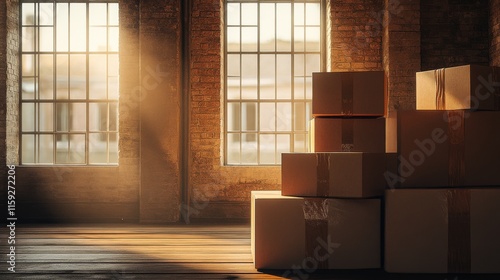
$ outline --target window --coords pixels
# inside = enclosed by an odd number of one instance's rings
[[[98,164],[118,164],[118,30],[118,1],[22,1],[21,3],[21,61],[20,65],[21,87],[20,101],[21,119],[20,124],[21,164],[77,164],[81,165]]]
[[[242,0],[227,0],[225,10],[225,163],[229,165],[272,165],[281,164],[281,152],[306,152],[308,144],[308,124],[311,117],[311,108],[312,72],[321,71],[324,63],[323,32],[322,0],[285,1],[275,0],[246,1]]]

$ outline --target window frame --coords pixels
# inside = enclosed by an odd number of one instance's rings
[[[19,128],[18,139],[19,143],[18,156],[20,165],[33,167],[42,166],[119,166],[119,112],[120,98],[119,69],[120,51],[119,36],[120,24],[119,20],[120,6],[120,0],[19,0],[19,106]],[[70,25],[71,19],[70,8],[71,4],[85,4],[86,21],[85,26],[85,45],[84,50],[72,50],[70,46],[71,31]],[[90,89],[92,72],[89,68],[91,55],[104,55],[106,59],[105,73],[101,77],[105,77],[106,89],[104,98],[91,97]],[[85,107],[85,129],[79,130],[73,130],[68,127],[66,130],[58,130],[57,107],[62,104],[66,107],[68,113],[64,121],[69,122],[71,117],[72,104],[79,104]],[[73,55],[84,56],[85,64],[85,98],[71,98],[71,59]],[[40,98],[40,90],[39,81],[41,76],[40,67],[40,55],[52,55],[52,97],[47,99]],[[68,41],[67,50],[57,50],[57,19],[56,9],[57,4],[67,4],[67,31]],[[33,56],[33,76],[25,75],[34,80],[33,98],[23,98],[23,81],[25,77],[23,73],[23,58],[26,54]],[[58,56],[67,56],[67,90],[65,98],[58,98],[57,73],[57,62]],[[105,153],[106,162],[91,162],[91,136],[101,137],[106,136]],[[106,28],[106,50],[91,50],[89,33],[92,28]],[[83,162],[71,162],[71,153],[70,136],[84,136]],[[92,25],[90,21],[90,4],[106,4],[106,24]],[[52,130],[42,130],[40,124],[41,115],[39,110],[41,104],[52,104]],[[52,136],[52,162],[40,162],[40,155],[43,151],[40,145],[42,135]],[[41,50],[40,27],[52,27],[52,49],[48,51]],[[34,128],[29,131],[23,130],[23,104],[32,104],[34,109],[32,115]],[[23,135],[33,136],[33,162],[24,162],[23,156]],[[33,50],[23,50],[23,28],[27,26],[32,28],[35,35]],[[91,123],[91,108],[92,104],[96,108],[106,107],[106,130],[102,129],[102,120],[98,118]],[[52,4],[52,24],[45,25],[40,22],[41,17],[40,4]],[[58,162],[58,137],[68,136],[66,154],[65,162]],[[30,24],[24,24],[23,19],[23,4],[33,4],[35,20]],[[116,24],[110,23],[109,4],[115,4],[117,11]],[[116,49],[110,50],[110,44],[112,38],[110,34],[111,27],[115,30],[117,38]],[[113,97],[110,88],[109,78],[114,78],[114,95]],[[110,75],[109,68],[116,66],[115,75]],[[111,55],[115,58],[114,65],[111,65]],[[92,130],[93,122],[98,129]],[[100,109],[96,109],[98,114],[102,113]],[[111,149],[115,155],[111,158]],[[113,141],[113,148],[109,147]],[[112,110],[116,115],[111,115]]]
[[[278,139],[276,139],[277,135],[290,135],[290,142],[289,146],[290,152],[294,152],[294,136],[300,134],[305,135],[306,145],[308,140],[308,123],[306,123],[306,130],[299,132],[293,128],[294,109],[294,105],[299,102],[303,102],[307,108],[307,103],[311,106],[312,98],[295,99],[294,94],[294,61],[295,54],[304,54],[304,56],[309,52],[305,50],[296,52],[294,49],[294,30],[297,25],[294,25],[294,9],[293,7],[295,3],[319,3],[320,7],[320,14],[319,25],[320,33],[319,52],[320,62],[318,71],[326,71],[327,63],[327,0],[226,0],[222,2],[224,6],[223,21],[223,63],[223,97],[223,118],[222,127],[223,131],[222,142],[222,164],[226,166],[277,166],[281,165],[281,161],[278,157],[282,152],[277,148]],[[290,39],[291,48],[289,52],[281,52],[275,48],[275,51],[260,51],[260,12],[258,6],[257,19],[257,50],[252,52],[244,51],[234,52],[228,51],[228,42],[227,38],[228,34],[228,3],[255,3],[259,6],[262,3],[290,3],[291,7],[291,41]],[[243,102],[252,102],[246,104],[256,104],[258,113],[261,104],[267,102],[275,104],[282,102],[290,104],[291,116],[291,130],[288,132],[281,132],[277,129],[274,131],[262,133],[259,127],[260,119],[259,112],[256,117],[257,127],[255,134],[257,138],[256,163],[242,163],[242,152],[243,133],[248,133],[242,127],[236,132],[240,137],[239,157],[240,157],[239,163],[233,163],[229,162],[229,148],[228,146],[229,136],[232,132],[229,127],[228,121],[230,117],[228,107],[231,102],[239,102],[240,106],[240,112],[238,117],[241,127],[242,109]],[[265,54],[273,54],[277,56],[284,53],[288,53],[290,58],[292,68],[290,77],[291,95],[290,99],[284,99],[280,100],[276,95],[274,99],[261,99],[258,92],[261,81],[260,70],[260,55]],[[242,98],[242,91],[240,88],[240,98],[231,100],[228,97],[228,54],[232,53],[239,54],[254,53],[257,57],[257,82],[256,84],[257,98],[250,100]],[[259,141],[260,136],[265,134],[274,135],[275,149],[275,163],[261,163],[260,155],[261,151]],[[304,79],[312,76],[312,73],[304,73]],[[275,94],[280,90],[275,80]],[[244,26],[241,22],[241,13],[240,16],[240,28]],[[308,26],[304,21],[304,29]],[[309,110],[309,115],[304,117],[312,117]],[[275,10],[275,17],[279,12]],[[242,78],[240,72],[240,84]],[[304,90],[306,90],[306,84],[304,84]],[[275,60],[275,67],[277,63]]]

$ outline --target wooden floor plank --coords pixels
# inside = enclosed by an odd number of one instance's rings
[[[254,267],[250,250],[250,229],[248,225],[66,225],[45,224],[47,225],[21,225],[16,228],[16,273],[9,272],[7,263],[10,247],[5,241],[0,246],[0,263],[4,264],[0,269],[0,279],[147,279],[203,280],[240,279],[286,279],[282,276],[291,271],[257,271]],[[292,273],[288,278],[306,280],[423,280],[500,280],[499,275],[429,275],[389,274],[380,269],[368,271],[317,271],[300,275]],[[1,241],[8,237],[5,231],[0,234]]]

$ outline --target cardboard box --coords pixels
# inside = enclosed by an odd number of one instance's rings
[[[398,115],[398,153],[399,167],[397,176],[391,176],[390,185],[403,188],[477,186],[493,186],[500,185],[500,128],[500,111],[481,111],[475,112],[459,110],[457,111],[400,111]]]
[[[337,153],[282,153],[281,169],[282,177],[282,195],[314,197],[333,197],[360,198],[382,196],[385,190],[386,182],[384,175],[388,167],[388,161],[385,153],[339,152]]]
[[[283,196],[275,192],[264,193],[260,192],[252,193],[252,220],[251,229],[253,257],[256,269],[284,269],[293,274],[293,270],[340,269],[350,269],[381,268],[381,240],[380,199],[334,199],[306,198]]]
[[[417,110],[457,110],[462,109],[485,110],[500,110],[500,67],[496,67],[473,65],[460,66],[426,71],[416,73],[416,98]]]
[[[383,71],[362,71],[358,72],[320,72],[312,74],[312,116],[384,116],[386,108],[386,87],[384,73]]]
[[[385,118],[345,118],[323,117],[316,117],[311,120],[310,125],[310,152],[359,152],[384,153],[386,147],[385,128],[386,122]]]
[[[386,192],[385,245],[385,271],[393,273],[500,273],[500,222],[500,189],[409,189],[391,190]]]

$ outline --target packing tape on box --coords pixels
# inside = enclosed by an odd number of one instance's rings
[[[305,222],[305,248],[306,258],[312,258],[318,262],[318,269],[328,269],[328,258],[321,260],[315,259],[315,252],[320,245],[318,241],[321,240],[325,243],[328,239],[328,203],[327,199],[317,198],[304,198],[303,210]]]
[[[317,195],[321,197],[322,196],[328,196],[329,194],[329,183],[330,179],[329,177],[330,171],[329,173],[330,167],[330,158],[329,154],[325,153],[316,153],[317,171]]]
[[[342,114],[345,115],[352,115],[353,113],[353,73],[341,73],[341,78],[342,106]]]
[[[341,147],[341,151],[344,152],[352,152],[354,149],[354,120],[352,119],[342,119],[341,122],[342,142]]]
[[[440,68],[442,69],[438,69],[434,70],[435,83],[436,89],[435,99],[436,109],[439,110],[444,110],[446,106],[445,105],[445,68]]]
[[[446,203],[448,210],[448,273],[471,273],[471,229],[470,210],[471,194],[469,189],[454,189],[446,191]]]
[[[450,142],[449,150],[448,171],[448,178],[449,186],[459,186],[463,185],[465,177],[465,119],[463,110],[459,110],[455,111],[447,111],[448,123],[448,131]]]

